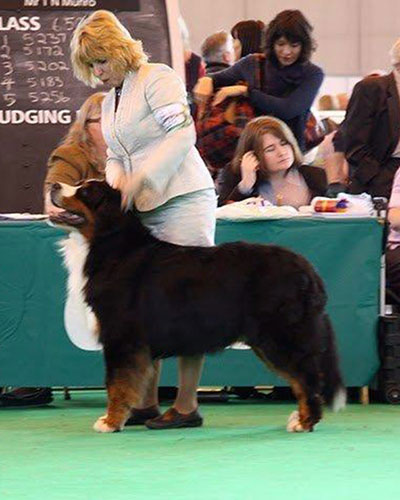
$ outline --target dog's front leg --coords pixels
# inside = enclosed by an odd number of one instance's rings
[[[133,354],[128,357],[105,347],[104,351],[105,355],[107,372],[106,381],[108,397],[107,414],[101,417],[95,422],[94,427],[95,431],[104,433],[117,432],[123,430],[125,422],[129,417],[132,406],[139,407],[146,389],[149,379],[154,368],[150,358],[147,352],[141,352]]]

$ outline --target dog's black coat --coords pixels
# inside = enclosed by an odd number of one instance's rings
[[[321,279],[307,260],[292,251],[273,245],[248,244],[243,242],[225,244],[211,248],[179,246],[158,240],[142,225],[135,212],[120,212],[120,193],[101,182],[90,182],[79,188],[74,198],[88,209],[95,223],[90,238],[90,248],[85,267],[87,277],[86,298],[99,320],[101,341],[104,345],[108,371],[119,364],[129,364],[135,352],[149,348],[153,359],[179,355],[187,356],[217,351],[238,340],[243,340],[282,374],[304,386],[311,399],[321,392],[320,382],[324,381],[326,400],[331,401],[334,393],[342,384],[337,360],[333,333],[324,309],[327,299]]]

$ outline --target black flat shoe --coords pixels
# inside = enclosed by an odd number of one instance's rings
[[[132,409],[131,415],[127,421],[126,420],[125,426],[144,425],[147,420],[156,418],[160,416],[161,414],[157,405],[155,405],[150,407],[142,409]]]
[[[194,410],[194,411],[188,414],[184,414],[180,413],[174,408],[169,408],[165,413],[156,418],[146,421],[145,424],[147,428],[155,430],[196,427],[202,426],[203,422],[203,419],[198,410]]]
[[[0,395],[0,407],[32,407],[45,406],[53,401],[52,391],[51,388],[18,388]]]

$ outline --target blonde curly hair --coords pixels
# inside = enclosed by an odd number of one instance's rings
[[[125,76],[128,72],[138,70],[141,65],[147,62],[148,58],[144,52],[141,41],[133,39],[128,31],[111,11],[103,10],[98,10],[82,20],[77,26],[74,31],[70,45],[71,51],[71,60],[74,73],[79,80],[92,87],[96,87],[101,81],[93,74],[91,65],[94,61],[109,60],[112,72]]]

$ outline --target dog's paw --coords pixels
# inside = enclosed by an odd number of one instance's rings
[[[97,420],[93,426],[93,429],[98,432],[103,433],[107,433],[118,432],[122,429],[116,428],[111,426],[106,423],[107,415],[104,415]]]
[[[288,419],[286,430],[289,432],[303,432],[307,431],[303,427],[300,422],[300,418],[299,413],[297,410],[292,412]]]

